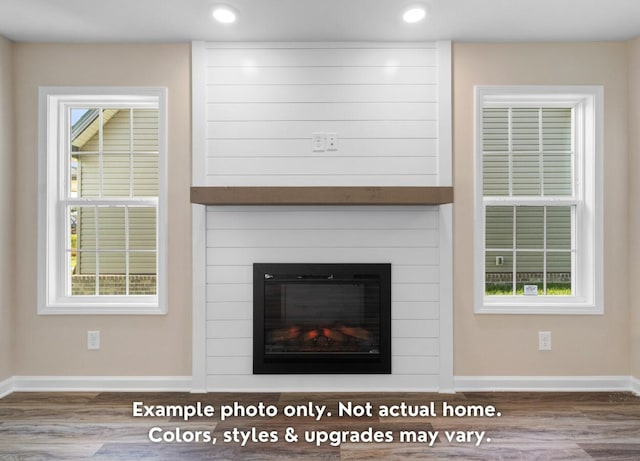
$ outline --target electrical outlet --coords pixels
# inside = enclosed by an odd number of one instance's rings
[[[539,350],[542,351],[548,351],[552,350],[551,336],[551,332],[549,331],[539,331]]]
[[[337,133],[333,132],[329,132],[327,133],[326,134],[326,147],[327,151],[337,151],[338,149],[338,138]]]
[[[100,331],[88,331],[87,334],[87,346],[88,350],[99,350],[100,348]]]
[[[313,132],[312,135],[312,151],[317,152],[321,152],[325,151],[326,140],[326,136],[325,133],[319,132]]]

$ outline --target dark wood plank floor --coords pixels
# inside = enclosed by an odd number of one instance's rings
[[[204,460],[264,461],[281,460],[320,460],[324,461],[453,459],[470,460],[568,460],[574,459],[640,460],[640,398],[626,393],[461,393],[453,395],[414,393],[250,393],[216,393],[199,395],[172,393],[15,393],[0,400],[0,460],[118,460],[155,460],[159,461]],[[273,417],[233,417],[222,421],[218,414],[211,417],[195,417],[186,422],[178,417],[134,417],[131,410],[133,401],[142,401],[146,405],[213,405],[217,413],[222,405],[274,405],[279,414]],[[216,438],[216,443],[194,442],[151,442],[148,433],[154,426],[166,431],[194,434],[197,430]],[[397,405],[402,402],[411,405],[434,405],[437,415],[381,417],[378,412],[382,406]],[[486,417],[458,417],[442,415],[442,404],[482,407],[493,405],[502,416]],[[283,414],[286,409],[309,404],[326,405],[331,416],[324,415],[318,422],[313,416],[288,417]],[[234,432],[251,434],[252,428],[257,433],[265,431],[264,437],[276,437],[277,441],[249,442],[243,447],[240,442],[224,442],[225,435],[232,438]],[[372,416],[338,416],[339,402],[363,405],[371,402]],[[399,441],[404,430],[428,439],[430,431],[437,438],[431,447],[427,441]],[[472,441],[448,441],[446,432],[472,434]],[[370,442],[366,439],[378,430],[392,441]],[[305,441],[305,434],[316,437],[326,436],[328,440],[320,444]],[[284,440],[288,428],[292,428],[299,437],[297,442]],[[475,434],[484,432],[483,439],[479,446]],[[338,436],[346,437],[346,441],[331,441]]]

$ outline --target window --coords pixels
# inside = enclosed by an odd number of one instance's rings
[[[165,312],[165,259],[166,249],[165,202],[165,113],[166,89],[82,88],[48,88],[40,88],[40,179],[41,189],[39,197],[39,314],[159,314]]]
[[[475,233],[475,309],[477,313],[568,314],[602,314],[603,279],[602,274],[602,89],[597,87],[476,87],[476,144],[475,167],[476,186]]]

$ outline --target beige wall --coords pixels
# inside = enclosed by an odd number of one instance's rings
[[[10,276],[0,278],[0,381],[11,375],[191,375],[190,256],[190,69],[188,45],[75,45],[12,44],[0,38],[0,212],[14,221],[0,220],[0,271]],[[454,97],[454,182],[456,197],[454,212],[455,375],[628,375],[630,362],[632,374],[640,378],[640,352],[640,328],[640,301],[633,301],[630,334],[628,283],[640,277],[640,247],[632,237],[640,233],[640,212],[633,197],[640,197],[640,184],[627,180],[627,166],[631,175],[640,174],[640,130],[627,130],[627,113],[634,125],[640,121],[640,38],[631,43],[536,44],[455,44],[453,49]],[[514,316],[473,314],[472,298],[473,269],[468,260],[473,253],[473,86],[477,84],[603,84],[605,88],[606,123],[605,214],[605,316]],[[36,273],[37,89],[39,85],[152,85],[169,87],[169,312],[167,316],[37,316],[34,278]],[[12,156],[11,89],[10,85],[12,53],[15,79],[16,153]],[[554,351],[543,353],[537,351],[537,330],[552,330]],[[102,350],[86,351],[86,330],[100,329],[102,333]],[[15,211],[12,215],[11,186],[15,184]],[[11,286],[15,293],[14,319],[11,315]],[[11,265],[12,248],[16,248],[15,264]],[[628,164],[627,143],[633,154]],[[12,329],[16,346],[11,346]],[[20,231],[13,235],[13,224]]]
[[[191,242],[189,190],[190,182],[190,48],[189,44],[169,45],[87,45],[17,44],[15,48],[16,104],[17,185],[16,222],[20,231],[16,243],[18,254],[16,265],[16,330],[15,375],[87,375],[174,376],[191,374]],[[37,316],[35,280],[36,273],[37,147],[38,86],[66,86],[160,86],[168,88],[168,189],[169,251],[168,256],[169,304],[167,316]],[[87,330],[101,330],[102,349],[98,351],[86,351]]]
[[[453,44],[454,133],[454,320],[455,376],[520,376],[535,375],[562,376],[629,375],[630,347],[629,341],[628,276],[628,261],[627,100],[627,43],[546,43],[542,44]],[[473,144],[474,84],[574,85],[581,84],[605,85],[605,207],[604,211],[605,229],[605,314],[600,316],[477,315],[473,313],[473,268],[470,262],[473,252],[473,209],[474,203]],[[538,352],[538,330],[551,330],[554,349],[550,352]]]
[[[13,258],[14,222],[10,218],[13,214],[14,157],[13,146],[13,90],[13,44],[0,36],[0,216],[4,217],[0,221],[0,365],[0,382],[13,375],[13,341],[14,321],[12,313],[13,307]]]
[[[630,201],[629,205],[630,227],[629,241],[630,265],[630,298],[631,320],[630,324],[631,334],[631,375],[640,380],[640,299],[632,290],[640,279],[640,242],[638,238],[640,234],[640,209],[638,205],[640,198],[640,182],[637,178],[640,173],[640,38],[637,38],[629,43],[629,169],[629,193]]]

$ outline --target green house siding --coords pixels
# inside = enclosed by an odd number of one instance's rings
[[[488,286],[492,284],[570,283],[572,278],[573,256],[573,227],[575,207],[567,204],[554,204],[554,200],[571,200],[573,195],[574,148],[573,143],[573,109],[565,107],[484,107],[482,114],[482,165],[483,195],[485,199],[485,278]]]

